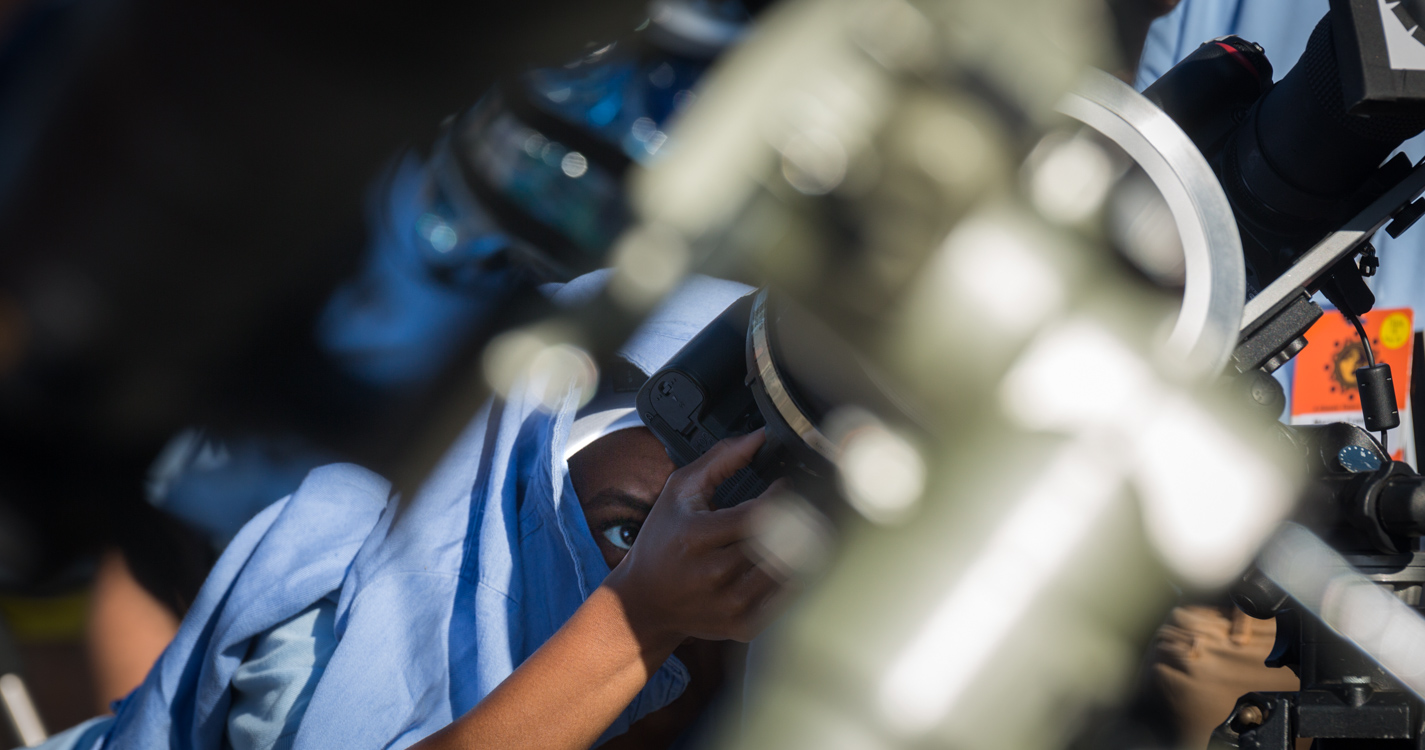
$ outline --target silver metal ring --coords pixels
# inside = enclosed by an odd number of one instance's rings
[[[1230,205],[1217,179],[1199,150],[1168,115],[1120,80],[1103,71],[1091,69],[1074,90],[1058,103],[1057,110],[1095,129],[1125,151],[1144,170],[1165,199],[1176,223],[1184,253],[1186,277],[1182,306],[1166,347],[1204,375],[1214,375],[1223,371],[1237,343],[1245,301],[1245,267],[1238,229]]]
[[[762,289],[755,297],[750,319],[749,328],[753,343],[753,354],[758,376],[769,398],[780,416],[801,439],[829,461],[836,462],[839,457],[839,450],[836,444],[825,436],[802,412],[793,400],[777,370],[771,353],[766,321],[767,289]]]

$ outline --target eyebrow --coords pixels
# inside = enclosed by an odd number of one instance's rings
[[[642,500],[626,492],[615,489],[605,489],[595,494],[590,503],[607,503],[622,506],[628,509],[647,514],[651,509],[653,503]]]

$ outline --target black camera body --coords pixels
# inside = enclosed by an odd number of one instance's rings
[[[1143,92],[1173,118],[1204,154],[1218,176],[1236,217],[1248,270],[1249,297],[1265,288],[1322,238],[1338,228],[1404,178],[1412,166],[1403,156],[1385,160],[1401,143],[1425,129],[1425,90],[1420,91],[1419,107],[1378,111],[1367,117],[1352,111],[1342,85],[1349,73],[1373,62],[1355,42],[1353,15],[1340,1],[1315,28],[1300,61],[1278,82],[1272,83],[1272,67],[1260,46],[1234,36],[1208,41]],[[1318,288],[1338,308],[1363,315],[1375,302],[1356,264],[1347,257],[1320,280]]]
[[[1425,110],[1425,1],[1409,0],[1388,4],[1384,13],[1377,0],[1331,0],[1341,31],[1336,42],[1346,106],[1352,113],[1370,115]]]
[[[636,403],[644,422],[666,447],[675,464],[681,467],[695,460],[721,440],[749,433],[765,424],[748,384],[744,353],[747,329],[754,297],[750,294],[737,300],[692,339],[661,369],[653,374],[639,391]]]
[[[764,289],[739,299],[685,345],[663,368],[653,374],[640,390],[636,403],[644,422],[661,441],[678,467],[692,462],[722,440],[765,428],[766,441],[749,464],[718,488],[712,501],[716,507],[729,507],[758,496],[779,478],[787,478],[805,495],[821,496],[825,481],[832,476],[838,448],[818,428],[840,399],[820,395],[802,378],[793,377],[793,362],[807,359],[806,348],[829,356],[828,370],[857,371],[857,363],[842,345],[791,304],[780,304]],[[784,347],[779,334],[801,337],[804,347]],[[864,383],[857,383],[857,391],[865,393]]]

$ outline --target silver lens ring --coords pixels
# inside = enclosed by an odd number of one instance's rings
[[[779,415],[802,440],[829,461],[835,463],[839,457],[839,450],[835,443],[826,437],[799,408],[791,396],[773,361],[767,327],[767,304],[768,290],[764,288],[755,296],[749,324],[749,333],[752,339],[754,363],[757,369],[757,374],[768,397]]]
[[[1237,343],[1245,301],[1245,266],[1238,229],[1230,206],[1218,180],[1199,150],[1168,115],[1124,82],[1100,70],[1090,69],[1075,89],[1061,100],[1056,109],[1098,131],[1126,152],[1147,174],[1164,198],[1177,225],[1184,254],[1185,282],[1182,306],[1166,345],[1169,354],[1181,358],[1194,372],[1208,378],[1223,371]]]

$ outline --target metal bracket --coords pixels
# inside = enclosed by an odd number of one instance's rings
[[[1343,258],[1348,256],[1373,237],[1387,222],[1413,206],[1411,202],[1425,193],[1425,162],[1418,164],[1398,183],[1354,217],[1341,229],[1328,235],[1314,246],[1284,273],[1246,303],[1240,329],[1245,332],[1261,326],[1265,317],[1286,300],[1308,292],[1309,287]]]

